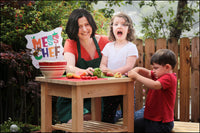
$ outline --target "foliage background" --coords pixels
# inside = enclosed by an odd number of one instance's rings
[[[14,50],[18,51],[20,49],[25,49],[26,47],[26,40],[24,36],[28,34],[31,34],[39,32],[42,30],[44,31],[48,31],[52,30],[57,27],[62,27],[63,31],[62,36],[63,36],[63,40],[67,39],[67,35],[64,33],[66,24],[70,13],[75,9],[86,6],[84,3],[78,1],[67,1],[69,2],[63,1],[34,1],[36,2],[31,2],[22,6],[18,8],[14,7],[5,6],[1,8],[1,20],[3,20],[1,23],[1,36],[1,41],[7,44],[12,46]],[[86,4],[87,4],[87,8],[95,18],[98,28],[97,34],[107,34],[108,23],[104,22],[109,22],[109,18],[105,18],[103,14],[99,12],[94,10],[91,5],[91,4],[85,3]]]

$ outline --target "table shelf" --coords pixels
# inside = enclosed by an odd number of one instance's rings
[[[108,123],[97,121],[93,121],[89,120],[91,121],[84,121],[83,124],[83,132],[126,132],[128,131],[127,126],[120,125],[118,124],[114,124]],[[61,130],[65,131],[72,132],[72,123],[61,123],[63,124],[58,124],[52,125],[53,130]]]

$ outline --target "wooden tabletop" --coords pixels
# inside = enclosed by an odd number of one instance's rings
[[[129,82],[134,80],[132,79],[127,77],[119,78],[109,77],[111,78],[99,78],[95,80],[91,80],[79,79],[69,79],[65,77],[57,78],[48,79],[44,77],[36,77],[35,81],[36,80],[37,81],[51,83],[63,84],[76,86],[83,85],[101,84],[109,83],[122,82]]]

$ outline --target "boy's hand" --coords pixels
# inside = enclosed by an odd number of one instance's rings
[[[133,69],[128,72],[128,77],[131,78],[135,79],[136,81],[138,73]]]

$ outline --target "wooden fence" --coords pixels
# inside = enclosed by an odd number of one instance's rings
[[[177,64],[174,70],[174,71],[177,75],[178,80],[177,87],[177,94],[175,106],[175,120],[186,121],[198,122],[200,121],[199,98],[199,63],[199,37],[195,37],[191,39],[187,38],[182,38],[178,40],[174,38],[168,40],[163,38],[160,38],[156,40],[152,39],[147,39],[143,42],[142,40],[138,39],[134,42],[137,46],[139,53],[139,57],[137,61],[136,66],[141,66],[146,68],[151,69],[150,64],[150,60],[155,51],[159,49],[164,49],[166,48],[172,50],[176,55],[177,60]],[[135,85],[136,101],[136,110],[140,109],[143,105],[145,100],[145,94],[143,94],[143,90],[146,90],[142,84],[138,82],[137,81]]]

